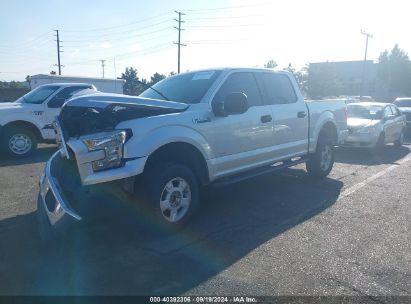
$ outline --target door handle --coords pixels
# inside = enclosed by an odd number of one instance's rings
[[[301,111],[297,113],[297,117],[299,118],[303,118],[306,117],[307,113],[305,111]]]
[[[272,121],[272,116],[270,115],[265,115],[261,116],[261,122],[263,123],[267,123]]]

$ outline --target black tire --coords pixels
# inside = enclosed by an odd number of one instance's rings
[[[327,176],[332,169],[334,162],[334,146],[330,138],[324,134],[320,134],[315,152],[306,163],[306,169],[309,175],[318,178],[323,178]],[[325,157],[327,157],[327,162],[325,158]]]
[[[405,133],[403,129],[400,134],[398,139],[394,141],[394,145],[397,147],[399,147],[403,146],[404,142],[404,139]]]
[[[186,225],[196,212],[199,206],[200,187],[197,178],[190,168],[184,165],[183,164],[159,164],[148,169],[144,183],[144,190],[143,197],[153,211],[154,216],[154,220],[162,230],[172,232],[180,229]],[[174,187],[181,186],[183,181],[188,185],[188,191],[182,191],[180,193],[173,188],[170,192],[165,188],[167,184],[172,183]],[[160,200],[165,201],[168,194],[171,202],[168,209],[162,209],[160,206]],[[176,217],[183,216],[179,219],[172,222],[172,211],[177,210]],[[190,193],[190,200],[187,208],[183,206],[183,200],[187,201],[188,193]],[[136,193],[136,197],[142,197],[140,193]],[[141,191],[142,187],[137,187],[137,191]],[[173,201],[173,196],[175,200]]]
[[[15,158],[23,158],[27,157],[35,152],[37,148],[37,139],[34,133],[26,128],[16,127],[7,127],[3,132],[1,140],[1,146],[5,153],[9,156]],[[23,150],[19,153],[15,150],[12,149],[10,145],[10,141],[17,136],[24,138],[25,144],[29,143],[29,147],[27,150]]]
[[[54,239],[54,234],[48,219],[45,208],[43,205],[40,195],[38,196],[37,205],[37,228],[39,236],[41,241],[46,242],[50,241]]]

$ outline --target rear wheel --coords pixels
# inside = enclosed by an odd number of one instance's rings
[[[170,231],[177,230],[181,228],[190,220],[197,210],[199,205],[199,185],[196,177],[189,167],[181,164],[160,164],[150,169],[147,174],[147,178],[145,182],[145,197],[154,212],[156,222],[163,228]]]
[[[396,147],[400,147],[402,146],[404,142],[404,138],[405,134],[403,133],[405,133],[403,129],[400,134],[398,139],[395,142],[394,140],[394,144]]]
[[[306,167],[308,174],[314,177],[319,178],[324,178],[329,174],[332,169],[334,162],[334,147],[331,140],[328,136],[324,135],[320,135],[317,145],[316,151],[306,163]]]
[[[24,128],[18,127],[11,127],[5,129],[3,135],[1,139],[2,147],[7,155],[16,158],[23,158],[28,156],[32,154],[37,148],[37,140],[35,135],[29,130]]]

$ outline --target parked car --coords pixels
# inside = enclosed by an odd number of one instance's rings
[[[404,97],[400,98],[397,98],[394,102],[394,103],[403,114],[405,115],[406,119],[406,123],[408,131],[410,131],[411,129],[411,97]]]
[[[316,177],[326,177],[331,170],[334,162],[333,147],[342,142],[347,134],[346,107],[344,101],[319,101],[305,102],[292,75],[286,72],[276,72],[265,69],[236,69],[206,70],[180,74],[163,80],[136,97],[116,95],[96,94],[73,99],[64,106],[56,124],[62,148],[50,158],[40,180],[40,190],[38,203],[39,225],[42,237],[47,239],[53,235],[53,228],[83,218],[76,210],[75,202],[68,199],[66,193],[71,191],[65,180],[75,174],[65,174],[61,166],[68,166],[76,172],[83,186],[110,182],[122,184],[124,190],[148,202],[157,216],[158,223],[168,229],[175,229],[185,224],[198,208],[201,187],[211,184],[224,185],[304,162],[309,174]]]
[[[375,100],[370,96],[343,96],[345,97],[340,97],[345,99],[347,104],[362,102],[375,102]]]
[[[345,146],[356,147],[362,147],[373,148],[377,150],[388,143],[393,143],[397,146],[401,146],[404,140],[405,118],[395,105],[387,103],[365,102],[355,103],[347,105],[348,115],[348,122],[347,120],[349,134],[344,143]]]
[[[0,103],[0,148],[7,154],[12,157],[21,158],[26,157],[35,151],[39,142],[52,142],[56,140],[56,135],[52,125],[62,106],[66,101],[72,97],[96,92],[97,90],[93,85],[84,83],[56,83],[56,84],[40,86],[21,97],[14,102],[4,103]]]

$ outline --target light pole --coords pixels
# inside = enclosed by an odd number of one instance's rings
[[[365,78],[365,70],[367,57],[368,45],[368,39],[374,37],[370,34],[365,32],[366,31],[361,30],[361,34],[365,35],[366,37],[365,55],[364,58],[362,70],[361,82],[360,93],[360,102],[363,95],[364,84]]]

